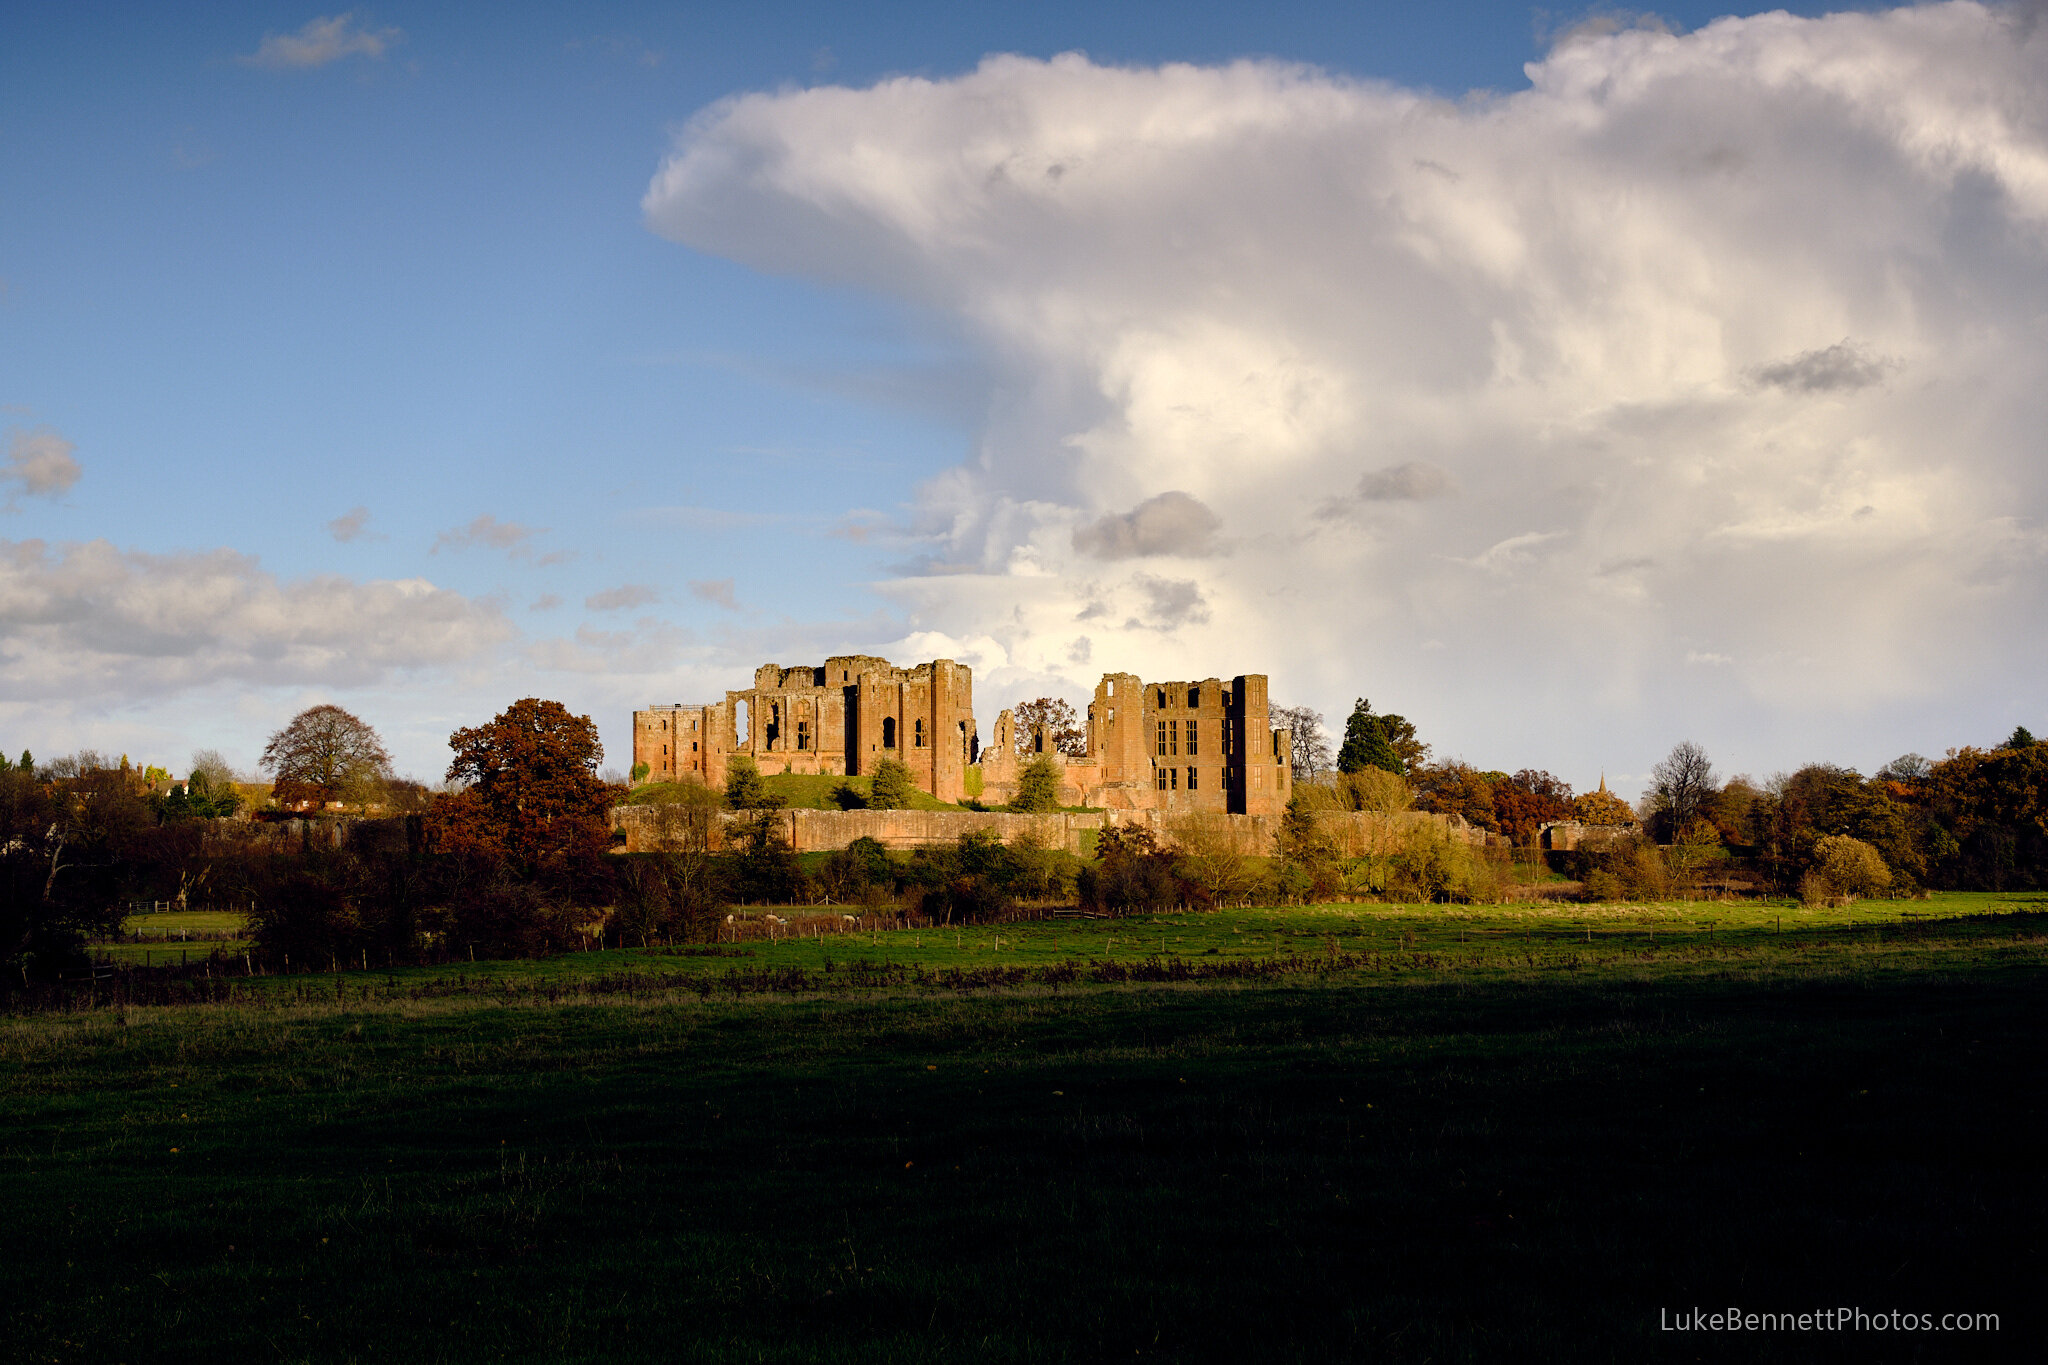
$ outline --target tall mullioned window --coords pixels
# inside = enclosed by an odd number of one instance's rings
[[[1159,720],[1156,724],[1156,756],[1168,756],[1168,722]]]
[[[1186,722],[1185,733],[1185,751],[1188,756],[1193,757],[1198,756],[1197,721],[1191,719]]]

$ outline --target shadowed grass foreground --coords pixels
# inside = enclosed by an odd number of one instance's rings
[[[955,990],[938,983],[722,994],[643,978],[631,995],[554,994],[424,990],[432,969],[344,1003],[285,994],[306,982],[258,977],[269,1003],[85,1011],[0,1020],[0,1197],[8,1352],[35,1360],[469,1360],[1446,1359],[1949,1358],[1959,1339],[1841,1334],[1707,1339],[1659,1331],[1660,1313],[1702,1307],[2000,1312],[2003,1350],[2040,1337],[2044,971],[2038,924],[1959,920],[1948,937],[1802,957],[1726,947],[1568,968],[1544,959],[1455,970],[1320,970],[1261,979]],[[648,955],[648,963],[719,972],[789,964]]]

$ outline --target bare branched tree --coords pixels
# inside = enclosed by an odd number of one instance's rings
[[[1290,731],[1294,776],[1297,781],[1310,781],[1333,771],[1333,758],[1322,715],[1308,706],[1270,707],[1269,722],[1275,728],[1285,728]]]
[[[1051,751],[1074,757],[1086,756],[1087,736],[1076,710],[1070,702],[1060,698],[1041,697],[1032,701],[1019,704],[1014,711],[1016,725],[1015,742],[1019,755],[1029,752],[1033,726],[1044,725],[1048,746]]]
[[[1716,775],[1705,751],[1688,739],[1676,745],[1667,757],[1653,768],[1651,794],[1658,812],[1669,821],[1669,835],[1674,841],[1706,808],[1718,791]]]

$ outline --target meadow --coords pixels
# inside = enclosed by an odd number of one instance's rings
[[[925,930],[823,932],[837,917],[738,920],[724,945],[615,947],[535,961],[214,978],[213,1004],[142,1005],[90,984],[61,1005],[0,1018],[0,1215],[6,1352],[23,1360],[1048,1360],[1945,1359],[2039,1343],[2047,897],[1944,896],[1816,911],[1766,903],[1462,908],[1351,905]],[[1662,1330],[1682,1309],[1996,1312],[1996,1332],[1709,1334]]]

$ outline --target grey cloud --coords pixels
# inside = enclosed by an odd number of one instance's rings
[[[1807,351],[1786,360],[1756,367],[1749,373],[1754,382],[1763,386],[1808,393],[1851,392],[1882,383],[1886,374],[1897,363],[1875,356],[1846,340],[1822,349]]]
[[[1426,462],[1410,461],[1369,471],[1362,476],[1357,487],[1357,497],[1364,501],[1416,501],[1452,496],[1457,490],[1455,482],[1447,472]]]
[[[645,585],[629,584],[587,596],[584,603],[587,609],[603,611],[620,610],[649,604],[659,600],[660,594],[653,588]]]
[[[251,557],[228,550],[160,555],[120,551],[104,540],[53,547],[34,541],[0,542],[0,635],[10,646],[0,653],[0,696],[10,700],[70,698],[85,692],[136,697],[236,681],[270,685],[354,686],[375,683],[403,671],[479,658],[515,634],[497,607],[417,579],[361,582],[330,574],[283,583]]]
[[[394,27],[371,31],[357,24],[352,11],[333,16],[316,17],[291,34],[266,34],[255,52],[238,58],[243,64],[274,69],[311,69],[353,56],[382,60],[388,49],[403,40],[402,31]]]
[[[529,605],[528,610],[532,612],[541,612],[555,609],[562,605],[563,600],[558,594],[547,593],[542,595]]]
[[[731,578],[711,580],[691,580],[688,585],[691,595],[701,601],[730,610],[737,610],[738,606],[735,596],[735,581]]]
[[[39,428],[29,431],[17,431],[11,434],[8,463],[0,469],[0,482],[18,485],[18,492],[32,496],[55,497],[69,490],[81,476],[81,467],[73,456],[74,444],[50,428]]]
[[[436,539],[429,553],[438,553],[442,548],[461,549],[476,546],[504,550],[516,557],[531,556],[529,542],[547,528],[528,527],[515,522],[499,522],[494,516],[483,514],[464,526],[442,532]],[[563,554],[549,555],[547,563],[559,562]]]
[[[1202,557],[1216,553],[1216,535],[1222,524],[1214,512],[1193,496],[1177,490],[1162,493],[1121,514],[1111,513],[1073,532],[1073,549],[1098,559],[1109,560],[1167,555]]]
[[[364,538],[370,514],[365,506],[358,505],[343,515],[328,522],[327,526],[334,540],[343,543],[349,543]]]
[[[1196,581],[1163,579],[1139,574],[1132,583],[1144,595],[1146,619],[1132,621],[1126,625],[1168,630],[1185,625],[1206,623],[1210,618],[1205,597]]]

